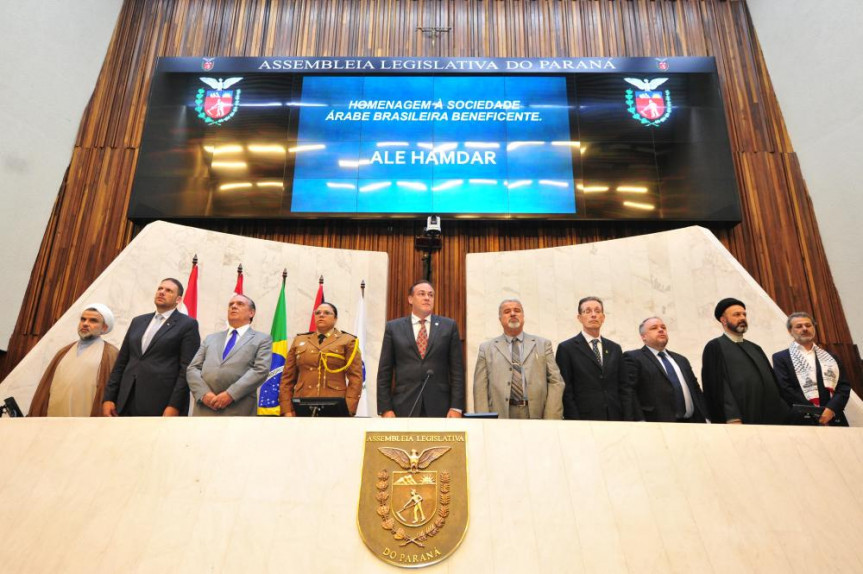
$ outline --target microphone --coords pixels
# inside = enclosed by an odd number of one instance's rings
[[[425,387],[429,379],[434,375],[434,371],[432,369],[428,369],[425,378],[422,383],[420,390],[416,399],[409,413],[408,417],[412,417],[419,400],[422,396]]]

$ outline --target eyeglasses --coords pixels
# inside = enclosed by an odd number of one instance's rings
[[[328,315],[332,315],[334,314],[330,311],[322,310],[315,310],[314,313],[315,316]]]
[[[603,309],[598,307],[594,308],[590,308],[584,307],[586,308],[583,308],[580,314],[583,315],[595,314],[599,315],[600,314],[604,314],[604,313]]]

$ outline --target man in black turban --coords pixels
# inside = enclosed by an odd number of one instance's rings
[[[714,316],[722,325],[724,332],[721,336],[708,342],[704,350],[702,360],[702,377],[704,394],[707,401],[711,421],[715,423],[784,424],[789,411],[780,396],[772,368],[761,347],[742,338],[748,329],[746,308],[742,301],[732,298],[720,300],[715,309]]]

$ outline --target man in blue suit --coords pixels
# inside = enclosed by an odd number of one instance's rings
[[[189,389],[186,379],[186,368],[201,344],[197,321],[178,311],[177,307],[182,300],[183,286],[177,279],[167,278],[160,283],[154,298],[156,311],[135,317],[132,321],[123,341],[119,354],[106,386],[102,406],[103,416],[186,416],[189,406]]]
[[[461,417],[465,407],[465,381],[461,342],[457,326],[452,319],[432,314],[435,292],[430,282],[423,280],[414,284],[409,291],[408,301],[411,307],[411,315],[387,322],[381,350],[377,379],[377,412],[384,417],[420,416],[425,417]]]

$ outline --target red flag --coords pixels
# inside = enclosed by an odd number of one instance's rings
[[[315,319],[314,312],[321,303],[325,302],[323,288],[323,278],[319,282],[319,286],[315,300],[313,308],[312,313],[310,324],[309,331],[315,331],[316,329]]]
[[[243,279],[242,264],[238,268],[238,273],[236,285],[234,289],[234,294],[243,295]]]
[[[197,298],[198,268],[197,263],[194,263],[188,279],[184,297],[183,298],[183,303],[186,309],[187,315],[193,318],[197,319]]]

